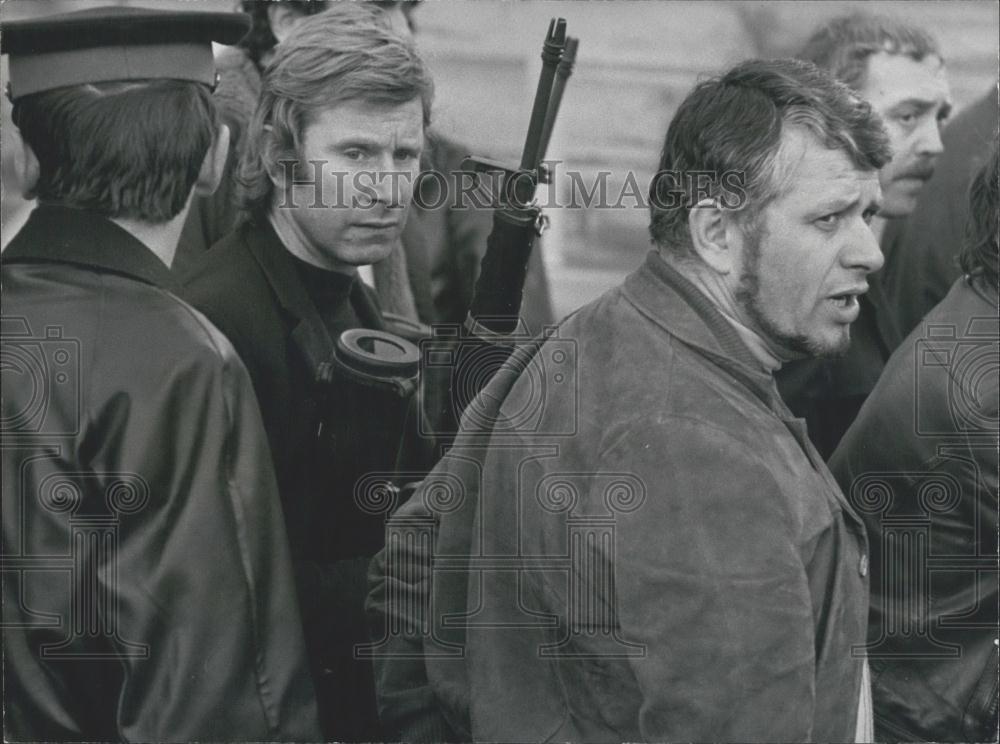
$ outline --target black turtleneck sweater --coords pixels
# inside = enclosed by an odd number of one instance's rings
[[[362,280],[355,274],[346,274],[338,271],[323,269],[292,256],[292,260],[311,300],[319,314],[332,339],[336,339],[345,330],[362,327],[369,327],[359,316],[351,299],[352,292],[364,291],[359,285]]]
[[[385,326],[373,295],[358,278],[305,264],[290,254],[269,225],[247,225],[229,235],[204,255],[184,290],[188,298],[228,336],[251,374],[274,459],[298,585],[300,607],[326,740],[381,741],[370,661],[354,659],[354,645],[369,642],[364,610],[367,562],[384,544],[385,513],[355,498],[369,476],[419,469],[399,456],[422,442],[412,426],[402,438],[407,411],[415,406],[388,391],[343,378],[327,383],[317,381],[317,366],[332,359],[336,340],[344,330],[361,327],[381,330]]]

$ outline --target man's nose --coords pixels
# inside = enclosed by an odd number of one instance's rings
[[[943,152],[944,148],[941,136],[941,126],[939,121],[933,116],[928,116],[920,128],[917,134],[918,138],[917,147],[920,154],[926,156],[935,156],[939,155]]]
[[[373,190],[377,196],[377,201],[389,207],[396,207],[405,206],[409,203],[412,190],[409,175],[399,169],[398,165],[390,154],[380,160],[374,176]]]
[[[875,272],[882,268],[884,261],[884,257],[878,242],[869,225],[859,218],[855,227],[847,237],[847,243],[842,253],[842,263],[846,268],[862,270],[866,275]]]

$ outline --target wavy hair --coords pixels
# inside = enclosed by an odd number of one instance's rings
[[[726,197],[731,175],[739,175],[741,185],[740,201],[731,207],[743,229],[748,231],[761,211],[783,190],[779,158],[783,128],[794,125],[805,129],[827,148],[843,151],[860,170],[876,171],[889,161],[891,154],[887,135],[879,117],[873,113],[870,106],[847,87],[809,62],[792,59],[745,61],[720,77],[701,82],[682,102],[668,128],[657,172],[650,190],[651,214],[650,233],[654,243],[682,257],[690,254],[689,212],[698,196],[697,179],[676,179],[678,174],[706,175],[709,198]]]
[[[970,214],[966,226],[965,242],[960,258],[962,269],[968,274],[981,273],[994,289],[998,287],[998,258],[1000,258],[1000,247],[997,242],[1000,237],[1000,213],[998,187],[1000,156],[998,149],[999,139],[994,138],[994,143],[989,157],[976,174],[970,186],[969,197]]]
[[[929,56],[936,56],[944,61],[935,38],[923,30],[891,16],[855,12],[848,15],[835,18],[819,26],[796,57],[812,62],[857,91],[865,85],[869,57],[880,52],[885,52],[892,55],[904,55],[918,62]]]
[[[419,99],[422,103],[424,127],[430,124],[433,84],[429,74],[411,42],[393,33],[385,16],[377,6],[350,2],[343,2],[299,22],[289,37],[276,47],[274,56],[263,72],[260,98],[244,139],[245,145],[236,175],[238,200],[246,218],[259,222],[271,208],[275,186],[271,177],[278,173],[280,160],[298,160],[305,130],[320,113],[347,101],[360,101],[373,104],[402,104]]]

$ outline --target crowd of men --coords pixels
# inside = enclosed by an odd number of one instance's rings
[[[932,35],[901,20],[857,13],[822,24],[795,59],[749,60],[695,85],[677,109],[665,134],[657,172],[714,174],[709,183],[654,178],[649,196],[651,252],[622,284],[534,338],[468,330],[443,344],[430,325],[462,324],[485,277],[525,275],[519,329],[538,330],[552,320],[539,252],[507,271],[487,237],[507,210],[430,208],[414,197],[422,172],[456,173],[463,148],[431,130],[433,82],[413,42],[412,3],[245,2],[247,14],[109,7],[4,24],[20,181],[37,206],[2,255],[4,736],[11,741],[984,741],[997,739],[999,393],[997,88],[946,126],[952,104],[943,54]],[[456,389],[457,367],[482,359],[473,401]]]

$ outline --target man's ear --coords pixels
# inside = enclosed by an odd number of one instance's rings
[[[284,41],[290,33],[295,24],[304,17],[303,13],[284,2],[269,2],[267,9],[268,20],[271,31],[278,43]]]
[[[15,171],[23,198],[27,200],[35,199],[35,192],[40,176],[40,167],[38,159],[33,150],[18,132],[16,138],[18,142],[14,147],[13,157]]]
[[[204,196],[209,196],[215,192],[221,182],[224,175],[226,162],[229,155],[230,129],[224,124],[220,124],[217,136],[204,157],[195,186],[195,193]]]
[[[738,259],[736,255],[738,246],[734,245],[734,240],[738,240],[731,228],[731,222],[719,205],[718,200],[705,198],[689,210],[688,223],[693,252],[719,275],[728,275],[736,269]]]

